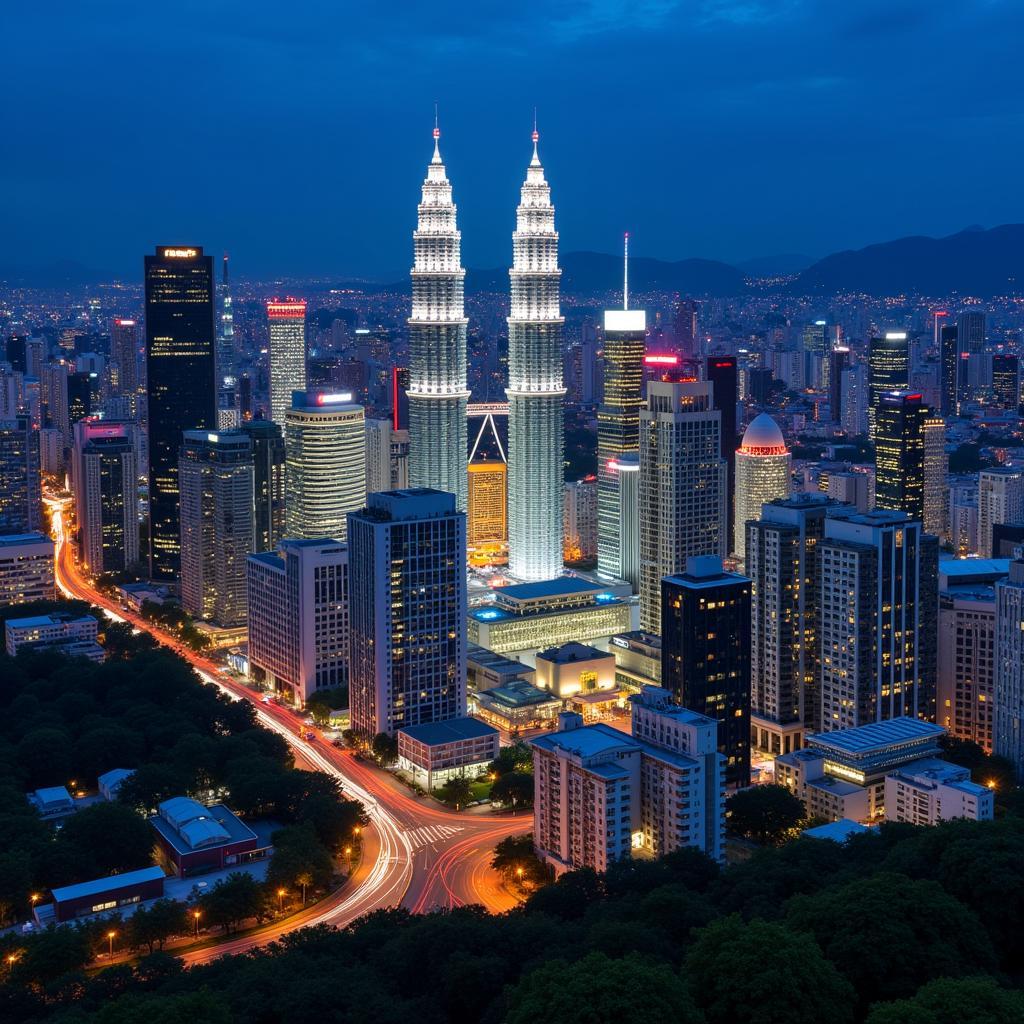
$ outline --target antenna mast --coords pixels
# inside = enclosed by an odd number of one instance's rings
[[[628,311],[628,270],[629,248],[629,232],[625,232],[624,237],[624,275],[623,298],[623,309]]]

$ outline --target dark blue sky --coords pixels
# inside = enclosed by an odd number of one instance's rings
[[[517,193],[527,163],[533,106],[539,106],[542,157],[552,184],[563,248],[617,251],[621,230],[631,229],[638,254],[675,258],[696,255],[732,260],[783,252],[820,254],[912,233],[946,234],[968,225],[1019,221],[1023,130],[1020,58],[1024,6],[1015,0],[550,0],[546,3],[311,0],[177,0],[165,5],[123,0],[3,4],[4,159],[0,163],[0,266],[42,264],[65,258],[137,276],[142,254],[158,242],[195,242],[232,253],[238,275],[406,272],[416,203],[429,152],[434,100],[440,102],[443,152],[456,191],[467,266],[507,266]]]

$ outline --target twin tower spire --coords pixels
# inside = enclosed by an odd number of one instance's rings
[[[558,237],[554,222],[554,211],[537,148],[539,137],[535,123],[532,135],[533,151],[521,191],[513,240],[513,259],[510,271],[508,505],[510,574],[524,580],[546,580],[562,573],[563,397]],[[410,349],[409,405],[411,485],[456,493],[460,509],[467,508],[467,320],[464,314],[464,270],[461,263],[461,240],[451,188],[439,150],[440,132],[435,119],[434,151],[423,185],[417,227],[413,235],[412,314],[408,322]]]

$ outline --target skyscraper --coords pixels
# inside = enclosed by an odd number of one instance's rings
[[[39,436],[27,415],[20,415],[12,420],[0,420],[0,535],[25,534],[42,530],[43,520],[40,469]]]
[[[842,423],[842,374],[850,366],[850,348],[843,346],[837,346],[830,352],[829,385],[830,416],[833,423]]]
[[[761,519],[762,506],[767,502],[788,498],[791,490],[791,454],[787,448],[781,431],[775,421],[765,413],[760,413],[747,427],[740,447],[736,453],[736,492],[734,534],[735,539],[734,552],[741,562],[745,557],[746,527],[747,521]]]
[[[983,558],[995,557],[992,540],[993,528],[996,524],[1024,522],[1024,469],[1013,467],[994,467],[980,471],[978,479],[978,551]]]
[[[674,332],[676,344],[681,354],[693,358],[698,356],[701,348],[699,335],[698,322],[699,306],[694,300],[685,299],[680,301],[676,309],[674,325]]]
[[[993,354],[992,359],[992,383],[997,403],[1004,409],[1018,411],[1020,407],[1020,360],[1017,355],[1007,354]]]
[[[953,323],[940,327],[941,403],[940,411],[944,417],[956,414],[958,403],[959,352],[957,326]]]
[[[802,343],[804,355],[804,380],[808,386],[818,388],[828,383],[824,376],[829,372],[828,355],[830,344],[828,323],[824,320],[819,320],[805,326],[802,333]]]
[[[841,371],[841,424],[843,432],[850,439],[866,434],[869,430],[868,417],[868,377],[864,364],[859,364]]]
[[[566,482],[564,486],[564,499],[563,542],[565,563],[592,562],[597,556],[597,481],[591,476],[581,480]]]
[[[1010,562],[1008,579],[996,584],[996,635],[993,732],[993,753],[1011,760],[1019,777],[1024,774],[1024,559]]]
[[[511,305],[508,321],[509,339],[509,568],[512,575],[528,582],[552,578],[562,573],[562,515],[564,431],[561,337],[563,320],[560,314],[560,271],[558,267],[558,241],[550,192],[537,151],[538,132],[533,130],[533,154],[522,189],[513,241],[513,265],[510,271]]]
[[[726,504],[727,528],[726,549],[732,551],[734,542],[733,530],[736,488],[736,452],[738,439],[737,428],[738,378],[736,356],[709,356],[705,364],[705,377],[713,386],[713,407],[721,412],[722,438],[722,454],[727,466],[727,493]]]
[[[139,559],[139,502],[137,428],[133,423],[90,419],[76,422],[72,477],[75,509],[79,528],[82,559],[87,569],[94,574],[123,570]]]
[[[145,257],[146,340],[148,412],[150,531],[149,542],[150,576],[157,579],[175,578],[180,569],[180,535],[178,473],[179,451],[184,430],[211,430],[216,428],[216,359],[214,329],[214,297],[212,259],[204,255],[201,247],[158,246],[155,255]]]
[[[434,125],[434,151],[423,186],[414,241],[414,265],[412,271],[412,313],[408,322],[410,359],[408,400],[410,441],[409,476],[413,488],[432,488],[456,494],[458,508],[465,511],[467,499],[467,440],[466,407],[468,399],[466,341],[467,325],[463,297],[465,272],[461,264],[461,236],[457,226],[457,211],[439,151],[439,129]]]
[[[218,374],[221,381],[234,374],[234,335],[232,295],[229,280],[229,264],[228,255],[225,251],[222,258],[221,307],[218,340],[219,338],[219,361]]]
[[[352,729],[365,738],[404,727],[459,718],[466,714],[466,514],[457,510],[454,494],[427,489],[411,489],[369,495],[367,507],[349,515],[350,589],[350,701]]]
[[[282,301],[268,301],[266,305],[269,328],[270,390],[270,419],[283,427],[286,413],[290,406],[293,392],[305,390],[307,377],[306,368],[305,314],[307,305],[304,300],[288,300]]]
[[[945,450],[946,435],[945,431],[946,423],[943,417],[932,414],[926,417],[923,424],[924,434],[924,501],[923,524],[925,532],[937,536],[944,536],[946,529],[948,491],[947,482],[949,460]]]
[[[820,729],[818,606],[818,558],[827,513],[838,504],[821,494],[807,493],[765,504],[761,518],[746,525],[746,571],[752,582],[751,649],[751,718],[753,747],[779,756],[803,747],[804,733]]]
[[[111,358],[117,364],[118,386],[118,394],[129,398],[131,410],[134,416],[140,388],[137,322],[133,319],[118,318],[113,321],[111,336]]]
[[[666,576],[661,582],[662,685],[683,706],[718,721],[718,750],[726,759],[726,783],[740,787],[749,786],[751,726],[750,716],[751,682],[750,640],[751,636],[751,580],[723,569],[719,556],[688,557],[685,572]]]
[[[507,540],[507,465],[500,459],[471,461],[468,466],[468,495],[467,542],[472,547],[487,546],[496,554],[498,549],[503,548]]]
[[[363,407],[352,403],[351,394],[308,391],[293,393],[292,405],[285,415],[285,441],[286,535],[290,538],[320,539],[326,537],[341,541],[347,539],[347,514],[362,507],[366,499],[365,472],[365,428]]]
[[[721,455],[721,413],[713,408],[711,383],[694,381],[653,381],[648,384],[647,405],[641,412],[639,503],[640,513],[640,626],[646,632],[657,634],[661,627],[661,577],[684,571],[688,558],[706,554],[725,556],[727,466]]]
[[[869,366],[870,370],[868,415],[869,433],[872,439],[875,437],[875,422],[876,410],[883,393],[906,389],[909,383],[909,348],[906,332],[887,332],[883,337],[871,337],[869,352]]]
[[[179,481],[181,509],[181,596],[183,609],[196,618],[227,628],[243,625],[247,619],[246,561],[254,548],[253,454],[250,438],[241,431],[214,433],[203,431],[184,431],[180,454]]]
[[[243,423],[240,428],[250,438],[253,449],[254,475],[254,552],[271,551],[284,535],[285,523],[285,445],[282,429],[278,424],[267,420],[254,420]]]
[[[922,394],[894,391],[880,394],[875,409],[875,430],[876,504],[878,508],[904,511],[912,518],[923,522],[925,507],[924,483],[925,471],[925,425],[931,411],[922,403]]]
[[[609,310],[604,312],[604,395],[597,411],[598,445],[598,571],[602,576],[614,579],[624,579],[620,547],[620,528],[622,497],[618,470],[621,456],[638,451],[639,444],[639,412],[643,403],[642,392],[646,335],[646,313],[642,310],[628,310],[628,285],[624,285],[624,310]]]
[[[957,319],[958,374],[957,385],[957,395],[959,403],[975,397],[975,390],[979,384],[983,369],[985,349],[986,317],[983,312],[962,312]]]
[[[866,514],[832,513],[825,522],[825,537],[819,544],[819,631],[821,647],[821,730],[826,731],[848,728],[899,716],[930,717],[934,712],[934,697],[925,658],[928,610],[936,605],[926,591],[938,581],[930,579],[929,562],[934,553],[925,549],[935,540],[923,537],[921,525],[902,512],[881,510]]]

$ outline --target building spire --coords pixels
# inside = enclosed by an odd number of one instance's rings
[[[629,232],[624,232],[624,273],[623,296],[623,311],[628,310],[628,270],[629,248]]]
[[[537,129],[537,111],[535,106],[534,113],[534,122],[532,134],[533,149],[533,153],[530,166],[540,166],[537,146],[539,138],[539,133]]]
[[[434,151],[431,163],[436,164],[441,164],[442,162],[439,150],[439,142],[440,134],[438,114],[438,105],[435,101],[435,124],[433,129]]]

